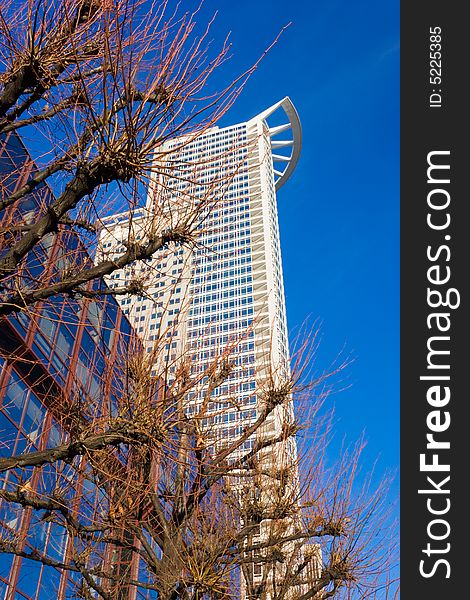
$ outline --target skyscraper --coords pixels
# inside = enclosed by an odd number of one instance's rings
[[[166,340],[168,371],[179,353],[192,349],[193,371],[201,370],[220,350],[236,340],[240,340],[238,369],[230,381],[230,389],[220,391],[220,401],[229,393],[245,398],[249,412],[256,408],[256,380],[268,367],[281,375],[289,372],[289,354],[276,199],[276,193],[292,174],[300,154],[301,132],[298,116],[289,97],[284,99],[245,123],[222,128],[213,127],[194,139],[180,138],[165,144],[156,160],[158,174],[149,191],[146,207],[135,211],[130,220],[128,212],[106,218],[100,239],[100,253],[112,258],[120,254],[130,238],[138,240],[147,236],[150,229],[172,225],[185,218],[186,212],[203,199],[210,208],[201,219],[198,243],[192,251],[182,247],[157,253],[153,259],[116,272],[107,279],[111,288],[121,288],[136,280],[145,282],[145,291],[139,296],[122,296],[120,304],[151,351],[155,342],[163,336]],[[167,150],[172,150],[171,159],[180,171],[166,174],[164,157]],[[283,113],[285,123],[270,127],[268,121]],[[237,415],[230,423],[233,427],[250,417]],[[173,206],[171,214],[162,206]],[[221,432],[222,438],[231,432]]]
[[[290,365],[276,195],[291,175],[299,159],[301,144],[301,124],[292,102],[286,97],[247,122],[221,128],[213,127],[193,137],[178,138],[165,144],[155,156],[155,175],[149,190],[146,206],[134,212],[130,219],[128,212],[111,216],[105,222],[100,238],[100,256],[117,257],[131,241],[148,239],[153,233],[186,223],[197,213],[199,236],[193,248],[175,246],[158,252],[153,259],[116,272],[107,280],[110,287],[123,290],[127,285],[140,290],[140,296],[122,295],[120,304],[152,354],[158,344],[155,372],[170,384],[181,360],[190,360],[192,375],[204,374],[212,363],[230,360],[230,373],[225,382],[212,392],[203,420],[204,434],[215,445],[227,445],[255,420],[265,397],[266,386],[273,381],[277,384],[290,379]],[[287,422],[293,422],[292,401],[275,408],[262,428],[264,432],[276,438]],[[186,410],[189,415],[196,413],[207,399],[196,390],[190,393]],[[295,463],[296,450],[295,438],[290,437],[278,452],[287,453]],[[249,451],[254,445],[255,435],[236,450],[236,456]],[[264,459],[266,465],[283,461],[272,451]],[[262,577],[262,569],[254,564],[255,577]],[[291,485],[299,486],[296,472]]]

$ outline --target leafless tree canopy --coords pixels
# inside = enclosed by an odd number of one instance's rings
[[[288,381],[271,372],[258,384],[263,393],[256,421],[224,445],[214,444],[204,421],[208,415],[211,393],[230,378],[235,345],[222,349],[204,373],[191,374],[190,356],[182,357],[171,380],[163,372],[153,377],[152,368],[166,351],[162,338],[149,355],[137,345],[118,358],[120,377],[111,376],[105,385],[113,386],[115,402],[112,410],[88,399],[50,388],[47,405],[60,426],[60,437],[53,446],[14,453],[6,439],[2,447],[0,503],[28,514],[31,532],[50,522],[68,537],[67,554],[59,559],[17,535],[13,527],[1,526],[0,550],[70,573],[70,588],[76,597],[109,600],[144,597],[172,600],[233,599],[266,600],[325,598],[336,595],[366,597],[384,583],[383,572],[392,559],[387,555],[386,530],[381,533],[383,488],[353,487],[361,446],[344,453],[335,468],[327,468],[325,450],[329,427],[317,414],[330,389],[326,374],[307,385],[299,368]],[[0,0],[0,144],[22,137],[34,159],[0,175],[0,319],[33,312],[57,297],[89,302],[112,293],[141,294],[143,282],[132,281],[126,289],[110,291],[101,281],[106,275],[162,250],[195,245],[203,220],[217,201],[213,189],[164,227],[158,217],[142,241],[130,237],[120,258],[102,256],[94,265],[82,250],[69,250],[72,237],[93,248],[102,220],[112,209],[132,213],[162,164],[171,165],[171,150],[162,151],[162,144],[169,139],[193,140],[228,110],[257,64],[217,92],[208,93],[210,76],[228,59],[229,42],[212,55],[209,47],[210,25],[201,28],[197,10],[188,11],[164,1],[122,0]],[[53,269],[35,276],[30,257],[48,247],[57,235],[69,256]],[[285,416],[280,434],[269,433],[269,417],[281,407]],[[189,397],[195,391],[207,398],[191,416],[186,412]],[[293,440],[304,437],[305,451],[293,452]],[[256,441],[250,452],[239,451],[250,437]],[[293,397],[299,405],[295,420],[290,409]],[[27,360],[11,353],[6,361]],[[229,182],[235,168],[217,188]]]
[[[242,592],[250,600],[323,598],[338,595],[371,595],[388,562],[385,523],[383,487],[373,492],[366,482],[361,489],[353,488],[361,447],[345,452],[336,467],[327,469],[325,452],[330,425],[317,413],[330,388],[323,375],[312,388],[295,379],[278,383],[274,375],[263,383],[263,403],[255,423],[245,427],[240,435],[220,446],[211,442],[211,429],[202,425],[209,415],[209,399],[213,390],[224,383],[230,372],[231,354],[227,349],[199,378],[190,374],[189,365],[183,361],[173,382],[163,385],[150,374],[157,356],[137,353],[122,359],[122,380],[114,383],[119,388],[118,403],[112,414],[95,415],[96,406],[83,404],[76,398],[57,397],[54,409],[63,431],[57,445],[0,459],[0,473],[9,474],[8,483],[0,492],[2,501],[31,512],[30,532],[44,527],[45,522],[53,522],[70,540],[66,557],[57,560],[3,526],[0,549],[81,576],[72,591],[77,597],[92,598],[94,593],[106,600],[146,596],[151,591],[166,599],[239,598]],[[270,434],[266,424],[276,407],[287,406],[293,393],[299,400],[298,420],[286,419],[279,435]],[[208,398],[191,417],[185,410],[190,393],[196,389]],[[313,419],[316,425],[305,430],[305,447],[292,454],[291,443]],[[252,435],[257,440],[250,452],[237,452]],[[88,490],[77,498],[77,489]],[[156,345],[155,353],[165,351]]]
[[[139,203],[140,196],[159,160],[171,161],[171,155],[159,156],[159,149],[165,140],[186,134],[192,139],[217,120],[233,102],[253,67],[219,92],[207,93],[207,81],[228,57],[229,47],[227,43],[212,57],[208,51],[209,25],[196,34],[196,11],[181,14],[165,2],[64,0],[49,2],[2,2],[0,25],[0,136],[14,132],[30,139],[36,161],[12,190],[5,180],[0,201],[0,212],[9,209],[9,226],[1,231],[3,252],[0,261],[2,288],[0,314],[8,314],[59,293],[82,289],[90,281],[111,273],[121,266],[107,260],[92,269],[76,269],[54,285],[45,285],[43,280],[25,288],[18,279],[18,272],[30,252],[49,234],[65,228],[85,234],[96,232],[102,217],[110,212],[110,197],[115,189],[121,190],[119,210],[132,210]],[[199,214],[193,214],[164,232],[155,231],[145,245],[129,244],[122,264],[149,257],[172,240],[189,244],[194,238]],[[48,182],[57,194],[53,203],[44,203],[34,217],[23,218],[13,209],[32,193]]]

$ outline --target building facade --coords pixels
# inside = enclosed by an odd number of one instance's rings
[[[20,313],[1,322],[0,429],[3,443],[2,454],[18,453],[27,448],[42,449],[66,439],[67,432],[60,428],[60,398],[81,396],[100,407],[113,405],[111,380],[117,380],[135,330],[148,353],[155,357],[154,375],[171,387],[182,363],[189,363],[191,375],[202,382],[188,393],[187,415],[195,415],[204,407],[203,436],[216,448],[227,446],[255,421],[266,402],[267,390],[290,380],[290,365],[276,195],[295,169],[301,150],[301,127],[291,100],[285,98],[249,121],[224,128],[214,127],[190,136],[169,141],[155,154],[154,175],[145,207],[105,219],[97,252],[100,258],[118,257],[131,242],[148,240],[156,233],[191,223],[197,228],[198,238],[191,246],[172,244],[146,261],[136,262],[108,277],[107,283],[118,299],[79,300],[67,297],[36,306],[33,314]],[[74,577],[46,565],[0,551],[0,598],[4,600],[40,600],[51,597],[64,598],[73,591]],[[66,560],[70,551],[67,536],[41,517],[0,501],[1,534],[23,539],[26,550],[31,537],[53,557]],[[91,260],[79,241],[64,233],[49,237],[25,266],[25,278],[53,277],[55,269],[72,255],[86,261]],[[291,399],[277,406],[264,425],[229,456],[232,461],[252,449],[260,435],[279,437],[285,425],[295,423]],[[24,179],[31,167],[19,168],[28,161],[19,139],[12,137],[0,153],[3,188],[12,190],[21,182],[10,175],[13,171]],[[294,436],[263,453],[263,470],[273,473],[282,466],[296,465],[297,450]],[[213,364],[220,367],[230,362],[230,371],[222,384],[213,390],[208,400],[204,375]],[[269,505],[280,492],[272,477],[259,477],[259,496],[252,500]],[[284,550],[288,560],[280,567],[279,576],[303,559],[302,544],[293,544]],[[20,207],[23,218],[47,204],[45,187]],[[266,581],[266,563],[254,561],[246,578],[256,584]],[[97,492],[85,479],[73,483],[78,498],[88,495],[92,505]],[[270,519],[264,518],[251,542],[263,540],[270,533]],[[288,486],[293,507],[300,488],[296,468]],[[284,522],[284,534],[295,529],[297,516],[294,510]],[[34,478],[27,484],[37,491],[44,482]],[[14,218],[12,209],[1,217],[6,224]],[[242,483],[238,484],[240,503],[246,501]],[[274,566],[267,580],[268,588],[277,572]],[[0,481],[7,488],[10,474]],[[121,293],[131,287],[132,294]]]
[[[199,234],[193,248],[175,245],[156,254],[152,260],[115,272],[107,283],[118,291],[137,284],[142,285],[141,296],[122,295],[120,304],[141,337],[149,353],[155,354],[155,373],[170,384],[181,361],[190,361],[192,375],[202,377],[214,363],[221,365],[225,359],[231,362],[231,371],[225,382],[214,390],[208,404],[204,390],[190,392],[186,409],[189,415],[198,414],[204,405],[203,435],[216,446],[227,446],[255,421],[266,400],[266,389],[290,380],[290,365],[276,195],[295,169],[300,154],[301,131],[299,118],[289,98],[285,98],[247,122],[223,128],[211,128],[194,138],[179,138],[166,143],[155,156],[155,177],[149,190],[146,206],[132,213],[117,214],[106,220],[100,238],[99,258],[117,258],[130,241],[150,239],[154,233],[186,224],[197,214]],[[258,435],[280,436],[283,426],[294,421],[292,402],[288,401],[273,411],[263,427],[231,455],[233,460],[252,449]],[[273,469],[282,464],[296,464],[296,442],[292,437],[267,452],[263,459],[265,468]],[[294,468],[291,496],[295,498],[299,488],[297,472]],[[278,493],[265,481],[259,483],[265,496]],[[253,580],[263,581],[263,568],[254,564]],[[269,522],[260,526],[259,537],[269,530]],[[294,551],[299,561],[302,554],[298,547]],[[286,527],[295,527],[295,515]]]
[[[289,353],[276,198],[276,193],[292,174],[300,154],[301,132],[298,116],[288,97],[247,122],[224,128],[213,127],[194,139],[181,138],[167,143],[160,153],[171,150],[172,162],[179,164],[177,173],[170,168],[166,174],[164,158],[155,157],[156,163],[161,162],[160,172],[149,191],[146,207],[135,211],[130,220],[128,212],[105,219],[100,239],[100,257],[113,258],[123,252],[128,241],[148,238],[151,230],[173,226],[186,219],[198,204],[204,205],[199,214],[201,221],[199,239],[193,249],[176,248],[160,251],[152,259],[115,272],[107,280],[109,286],[118,290],[138,280],[143,282],[146,291],[139,296],[122,295],[119,303],[150,352],[163,337],[166,362],[170,379],[177,359],[189,352],[193,372],[203,372],[208,363],[230,346],[236,348],[237,367],[231,375],[229,384],[217,392],[217,402],[223,402],[225,397],[236,396],[247,408],[240,414],[227,414],[228,423],[211,423],[222,439],[235,434],[230,428],[238,428],[255,417],[257,402],[256,380],[266,379],[269,370],[281,378],[289,376]],[[267,121],[279,113],[285,118],[283,124],[270,127]],[[197,406],[198,398],[194,396],[188,408]],[[167,205],[173,206],[171,215],[164,212]]]
[[[82,402],[86,408],[99,414],[112,409],[119,386],[125,380],[123,359],[134,346],[135,336],[132,327],[112,296],[90,300],[60,296],[0,320],[0,456],[5,457],[56,446],[67,441],[68,433],[64,425],[71,402]],[[79,579],[74,574],[34,560],[8,552],[8,542],[19,544],[25,554],[38,549],[53,560],[67,562],[71,552],[71,543],[63,527],[44,517],[44,511],[31,511],[17,504],[0,500],[0,543],[5,545],[0,548],[0,600],[39,600],[62,599],[76,595]],[[77,502],[77,510],[93,515],[98,494],[96,486],[82,474],[61,462],[55,470],[13,470],[0,474],[0,489],[11,491],[22,482],[29,493],[41,495],[41,491],[66,485]],[[19,275],[32,286],[39,282],[51,281],[69,261],[93,264],[86,250],[77,238],[64,230],[45,239],[29,256]],[[0,142],[0,173],[2,193],[11,193],[27,178],[33,166],[25,148],[18,137],[13,134]],[[11,223],[27,222],[29,214],[36,214],[50,203],[51,191],[44,185],[40,190],[0,214],[1,231],[6,231]]]

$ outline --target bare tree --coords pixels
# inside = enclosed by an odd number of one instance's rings
[[[375,537],[383,490],[356,492],[353,483],[360,449],[344,455],[336,470],[326,469],[324,449],[328,428],[317,412],[330,390],[326,374],[305,385],[297,369],[293,378],[270,369],[255,375],[261,394],[256,420],[222,445],[206,423],[214,417],[209,397],[230,378],[239,339],[221,349],[202,373],[192,373],[190,351],[174,360],[174,376],[154,365],[169,363],[163,334],[148,355],[136,341],[128,344],[101,375],[102,395],[81,394],[80,372],[66,389],[39,372],[40,364],[23,348],[2,345],[2,357],[21,372],[34,375],[37,391],[48,411],[48,440],[37,449],[30,440],[22,449],[4,439],[0,461],[2,508],[18,516],[1,526],[0,551],[68,573],[67,591],[77,597],[110,600],[139,597],[197,600],[247,597],[251,600],[309,599],[365,592],[381,573],[389,557]],[[120,255],[99,252],[94,264],[83,247],[97,248],[97,234],[110,209],[127,212],[130,222],[144,192],[160,175],[197,181],[197,165],[182,175],[177,161],[171,171],[172,153],[163,142],[179,139],[175,154],[217,121],[231,105],[256,65],[218,92],[207,93],[209,78],[228,57],[228,43],[211,59],[208,52],[209,27],[197,30],[197,11],[183,14],[165,2],[70,0],[14,2],[4,0],[0,9],[0,141],[9,155],[25,150],[19,138],[25,140],[34,159],[12,161],[1,173],[0,210],[0,319],[18,315],[42,322],[71,318],[67,311],[72,302],[90,313],[107,295],[145,294],[145,278],[135,277],[121,288],[107,288],[102,279],[115,271],[152,257],[158,251],[194,246],[206,219],[238,170],[235,163],[207,187],[207,193],[195,203],[178,207],[170,190],[161,189],[162,210],[154,215],[140,240],[130,232]],[[38,541],[46,527],[60,533],[65,544],[60,553],[47,552]],[[314,420],[316,434],[308,427],[309,452],[297,453],[293,440]],[[187,413],[188,400],[195,391],[204,399],[194,414]],[[273,433],[268,421],[274,413],[282,415],[281,426]],[[240,398],[233,396],[231,409],[244,410]],[[247,440],[254,440],[251,450],[243,449]],[[294,419],[293,398],[299,405]]]
[[[203,204],[188,218],[182,219],[167,230],[155,232],[143,245],[130,241],[118,264],[110,260],[81,268],[77,265],[58,282],[38,281],[25,286],[18,274],[32,252],[45,237],[63,228],[83,236],[96,234],[102,216],[109,214],[112,185],[119,187],[120,210],[132,211],[138,204],[143,190],[158,170],[159,159],[171,163],[171,151],[159,152],[166,140],[185,135],[187,144],[216,122],[231,105],[257,64],[219,91],[208,92],[208,79],[227,59],[230,46],[226,40],[218,53],[211,57],[208,50],[209,25],[197,33],[196,12],[181,14],[165,2],[72,0],[14,2],[2,2],[0,24],[0,136],[19,132],[24,139],[34,138],[30,145],[35,161],[21,172],[20,183],[11,190],[12,173],[3,181],[0,211],[7,211],[1,240],[0,277],[2,284],[0,315],[10,314],[54,295],[84,288],[89,281],[96,280],[133,261],[147,258],[172,241],[188,244],[194,241],[200,214],[208,207]],[[16,209],[30,194],[35,194],[40,209],[26,219]],[[40,188],[48,181],[57,197],[49,204],[41,200]]]
[[[356,491],[353,484],[360,453],[360,446],[344,453],[340,462],[330,470],[325,465],[328,424],[317,413],[330,388],[324,374],[311,386],[302,386],[297,378],[279,383],[274,377],[263,382],[263,400],[255,423],[244,428],[240,435],[219,445],[202,423],[210,414],[208,405],[200,404],[199,411],[190,416],[185,409],[190,393],[196,389],[209,394],[225,382],[230,372],[231,349],[227,349],[199,376],[191,375],[187,362],[181,360],[175,380],[162,386],[151,373],[156,357],[137,352],[124,360],[115,413],[96,417],[94,405],[78,405],[78,399],[57,398],[56,413],[63,434],[55,446],[0,458],[0,473],[10,473],[8,486],[0,491],[1,500],[31,513],[29,528],[30,538],[49,521],[62,530],[69,541],[68,552],[58,560],[3,526],[0,550],[82,576],[78,579],[71,578],[72,593],[85,598],[96,596],[106,599],[143,597],[151,591],[166,599],[239,598],[241,593],[250,600],[319,598],[370,593],[388,562],[387,530],[377,533],[385,523],[383,484],[373,493],[367,485]],[[297,454],[292,448],[292,441],[313,418],[316,429],[308,428],[308,452]],[[278,407],[284,407],[286,418],[280,434],[269,433],[265,423]],[[288,417],[292,393],[298,400],[297,422]],[[249,452],[238,452],[247,439],[255,437],[255,444]],[[76,492],[80,485],[89,490],[79,499]],[[154,353],[163,351],[160,343]]]

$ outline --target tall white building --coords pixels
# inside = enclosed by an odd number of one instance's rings
[[[218,445],[228,443],[256,418],[267,382],[270,378],[279,381],[289,377],[289,355],[276,194],[289,178],[298,162],[301,145],[300,121],[292,102],[287,97],[247,122],[223,128],[214,127],[195,137],[178,138],[162,146],[155,158],[155,178],[149,191],[146,207],[134,212],[130,220],[129,213],[108,217],[100,239],[100,251],[109,257],[119,256],[129,239],[147,239],[149,233],[171,227],[183,221],[198,206],[203,206],[198,242],[193,249],[181,248],[159,251],[152,260],[113,274],[108,281],[109,286],[117,288],[141,278],[146,288],[140,297],[122,297],[120,304],[152,353],[155,343],[164,344],[157,371],[167,368],[169,381],[183,355],[190,356],[193,374],[201,373],[229,347],[233,349],[230,360],[234,365],[228,379],[213,392],[203,424],[208,436]],[[286,421],[293,420],[292,405],[275,409],[265,426],[265,433],[275,435]],[[196,412],[204,398],[196,390],[188,400],[187,413]],[[295,441],[291,438],[287,451],[293,458],[296,454]],[[238,452],[247,452],[254,444],[250,438]]]
[[[165,144],[155,162],[162,165],[149,192],[146,207],[135,211],[130,220],[128,212],[108,217],[101,234],[99,250],[109,258],[123,253],[128,239],[145,239],[150,229],[160,229],[174,225],[190,213],[198,201],[208,206],[207,217],[203,220],[197,246],[191,251],[187,249],[160,251],[153,259],[116,272],[108,280],[108,285],[118,288],[139,278],[145,283],[145,295],[117,298],[150,351],[163,334],[169,372],[174,368],[174,360],[189,348],[193,349],[193,370],[199,371],[224,348],[238,340],[237,367],[231,375],[230,383],[218,390],[218,403],[228,396],[235,396],[247,410],[228,413],[228,422],[217,424],[221,437],[234,435],[234,431],[254,417],[257,403],[256,380],[262,381],[265,369],[274,367],[279,377],[289,372],[289,355],[276,197],[276,193],[292,174],[300,154],[301,131],[299,118],[288,97],[245,123],[223,128],[213,127],[194,139],[180,138]],[[165,153],[172,149],[171,160],[178,168],[166,176]],[[280,117],[282,124],[269,127],[269,122]],[[173,207],[171,215],[166,209],[169,205]]]

